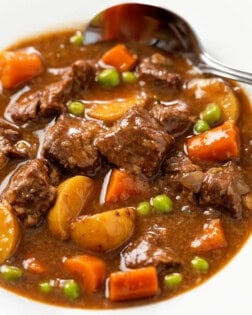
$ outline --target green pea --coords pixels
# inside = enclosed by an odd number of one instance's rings
[[[13,266],[3,265],[1,268],[0,272],[1,272],[3,278],[8,281],[15,281],[21,278],[23,274],[23,273],[22,269],[18,268],[19,267]]]
[[[137,81],[137,77],[135,73],[133,72],[127,71],[122,73],[122,78],[123,82],[128,83],[133,83]]]
[[[83,35],[79,30],[77,33],[72,36],[71,36],[69,40],[70,42],[71,43],[77,45],[82,45],[84,39]]]
[[[84,114],[85,109],[85,105],[81,102],[77,101],[73,101],[68,104],[68,109],[70,113],[76,116],[79,116]]]
[[[76,281],[71,279],[72,280],[68,280],[64,283],[63,290],[63,291],[66,297],[68,297],[70,299],[77,299],[80,295],[80,288],[77,282]]]
[[[97,80],[99,83],[105,87],[115,87],[119,85],[120,83],[120,76],[117,70],[112,68],[107,69],[103,70],[98,74]]]
[[[47,282],[42,282],[39,284],[40,290],[41,292],[47,294],[51,292],[53,288],[53,285],[49,282],[51,281],[45,281]]]
[[[195,123],[194,128],[194,133],[196,134],[200,134],[210,129],[210,127],[207,122],[206,122],[203,120],[199,120]]]
[[[151,212],[151,207],[149,202],[145,201],[141,202],[140,202],[137,207],[136,209],[138,214],[141,216],[148,216]]]
[[[164,194],[160,194],[162,195],[158,195],[153,198],[152,199],[152,204],[157,211],[163,213],[168,213],[173,210],[173,203],[169,196],[168,196]]]
[[[191,264],[193,268],[193,269],[199,272],[203,272],[203,273],[208,271],[209,267],[209,264],[207,260],[201,257],[197,256],[196,256],[191,260]]]
[[[176,272],[169,274],[165,275],[164,280],[164,287],[167,289],[173,289],[179,286],[181,283],[183,279],[182,274],[180,273],[174,273]]]
[[[204,121],[208,123],[210,127],[211,127],[220,122],[222,114],[220,106],[214,103],[212,103],[208,105],[202,113],[201,116]]]

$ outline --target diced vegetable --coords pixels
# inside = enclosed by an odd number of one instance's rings
[[[135,73],[130,71],[126,71],[122,73],[122,81],[125,83],[135,83],[137,81],[137,77]]]
[[[97,291],[97,290],[104,282],[106,274],[106,265],[104,261],[100,258],[94,256],[88,255],[79,255],[81,256],[76,256],[68,258],[64,261],[64,265],[68,271],[72,272],[78,275],[81,279],[84,285],[85,291],[89,293],[93,293]]]
[[[23,265],[24,269],[35,273],[42,273],[46,271],[45,267],[42,264],[37,258],[33,257],[23,260]]]
[[[132,107],[137,105],[142,106],[143,104],[143,100],[136,97],[130,97],[130,98],[123,100],[115,100],[98,104],[94,104],[90,109],[88,113],[89,116],[96,119],[102,120],[109,123],[114,121],[120,118],[125,114],[128,109]]]
[[[84,114],[85,109],[85,105],[82,102],[78,101],[74,101],[70,102],[67,106],[68,106],[68,111],[72,114],[76,116],[80,116]]]
[[[163,283],[164,283],[165,290],[166,289],[174,289],[178,287],[181,283],[183,279],[182,275],[183,274],[174,272],[174,273],[169,274],[165,275]]]
[[[187,149],[189,157],[193,160],[221,161],[226,161],[235,158],[239,158],[240,145],[238,129],[233,121],[230,120],[223,123],[223,124],[203,133],[192,137],[188,139],[187,144]]]
[[[129,198],[130,196],[139,195],[141,194],[144,188],[139,185],[138,184],[135,179],[124,171],[116,169],[113,169],[112,173],[111,174],[108,186],[106,193],[105,201],[108,202],[116,202],[120,200],[125,200]]]
[[[207,123],[208,123],[208,125],[212,127],[221,121],[222,116],[222,112],[220,107],[216,104],[214,103],[212,103],[208,105],[202,113],[201,115],[203,120]]]
[[[134,66],[137,60],[137,56],[129,51],[125,45],[121,44],[117,44],[109,50],[103,55],[101,59],[104,64],[110,65],[114,67],[119,71],[121,72],[128,71]]]
[[[156,295],[158,290],[158,281],[157,272],[154,267],[145,267],[147,268],[142,268],[128,271],[124,272],[115,272],[110,275],[109,283],[110,291],[110,300],[114,302],[115,301],[121,301],[149,297]]]
[[[194,128],[194,130],[193,128],[195,134],[200,134],[208,130],[210,130],[210,125],[209,127],[208,123],[203,120],[199,120],[195,123]]]
[[[141,202],[137,205],[137,207],[136,209],[137,213],[141,216],[148,216],[151,212],[151,206],[149,202],[145,201]]]
[[[33,52],[25,51],[2,51],[0,54],[0,79],[2,82],[3,87],[7,89],[14,88],[20,84],[28,81],[34,77],[40,75],[44,70],[44,66],[42,61],[40,57],[37,53]]]
[[[18,246],[19,243],[21,238],[21,230],[17,219],[12,210],[10,206],[0,203],[0,264],[12,256]]]
[[[50,281],[44,281],[46,282],[41,282],[39,285],[40,291],[45,294],[49,294],[53,289],[53,286]]]
[[[3,278],[8,281],[16,281],[22,277],[23,275],[23,270],[15,266],[4,265],[0,267],[0,272]]]
[[[210,103],[215,103],[219,105],[221,109],[224,121],[228,120],[232,120],[236,121],[239,116],[239,103],[235,95],[230,86],[227,85],[223,80],[215,78],[211,78],[209,79],[194,79],[190,81],[187,87],[188,93],[193,95],[196,99],[207,104]]]
[[[59,239],[64,240],[69,237],[70,222],[78,216],[86,203],[93,189],[93,180],[87,177],[83,176],[75,176],[66,180],[59,185],[57,189],[57,198],[53,208],[49,211],[48,220],[48,227],[51,233]]]
[[[77,299],[80,295],[80,288],[78,284],[75,280],[70,279],[65,282],[63,287],[63,291],[66,297],[72,300],[73,300]]]
[[[227,246],[227,243],[223,229],[220,219],[213,219],[208,222],[208,223],[204,224],[202,232],[191,242],[191,248],[198,252],[203,252]]]
[[[97,80],[102,86],[107,87],[109,88],[118,86],[120,83],[120,76],[117,70],[116,69],[108,68],[110,69],[105,69],[100,72],[97,77]]]
[[[201,257],[197,256],[196,256],[191,260],[191,264],[193,268],[195,271],[204,273],[208,271],[209,267],[209,264],[207,260]]]
[[[81,31],[77,31],[74,35],[71,36],[69,40],[70,42],[71,43],[76,45],[80,45],[78,46],[82,45],[84,39],[83,34]]]
[[[173,209],[173,203],[170,197],[164,194],[160,194],[162,195],[158,195],[153,198],[152,199],[151,201],[154,207],[158,212],[163,213],[168,213],[172,211]]]
[[[83,216],[79,217],[76,221],[72,223],[71,228],[71,236],[72,240],[73,240],[84,248],[100,252],[105,252],[113,250],[119,247],[129,240],[133,233],[134,229],[135,214],[135,210],[131,208],[122,208],[120,209],[112,210],[97,214],[88,216]]]

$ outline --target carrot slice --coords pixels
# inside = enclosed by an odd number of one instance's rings
[[[198,252],[204,252],[218,248],[226,247],[227,243],[223,229],[220,219],[213,219],[207,223],[203,225],[203,230],[191,243],[191,248]]]
[[[220,161],[224,161],[239,157],[240,145],[239,137],[239,133],[234,121],[230,120],[223,123],[223,124],[203,133],[192,137],[188,139],[187,144],[187,149],[189,157],[194,160]]]
[[[144,187],[144,183],[142,183],[142,186],[131,176],[124,171],[116,169],[113,169],[110,178],[106,193],[105,200],[105,202],[116,202],[119,200],[126,200],[131,196],[135,195],[139,195],[143,192],[146,187]]]
[[[42,73],[44,69],[44,66],[41,59],[38,54],[34,52],[22,51],[2,51],[0,54],[0,79],[4,88],[8,89],[16,87],[20,84],[28,81],[34,77]]]
[[[110,287],[110,301],[121,301],[141,298],[153,296],[157,293],[158,289],[158,281],[157,272],[154,267],[147,267],[123,272],[116,272],[111,274],[109,283]]]
[[[92,293],[96,292],[98,288],[102,285],[105,279],[106,273],[106,264],[102,259],[95,256],[87,255],[80,255],[78,256],[74,256],[65,260],[64,263],[65,268],[69,271],[75,273],[79,275],[83,282],[83,284],[87,293]]]
[[[137,56],[129,51],[125,45],[121,44],[117,44],[109,50],[103,55],[101,59],[104,64],[110,65],[114,67],[119,71],[121,72],[130,70],[135,64],[137,60]]]

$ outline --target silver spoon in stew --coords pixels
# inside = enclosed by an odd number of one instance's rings
[[[204,50],[196,34],[189,24],[182,18],[178,15],[166,9],[150,5],[134,3],[125,3],[108,8],[96,15],[87,26],[84,35],[84,44],[89,44],[107,40],[124,41],[134,41],[158,47],[172,53],[180,53],[189,57],[192,61],[196,63],[202,72],[219,76],[239,81],[248,84],[252,84],[252,73],[239,70],[225,65],[208,55]]]

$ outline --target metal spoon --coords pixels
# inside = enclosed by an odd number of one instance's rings
[[[134,3],[127,3],[110,7],[96,15],[87,26],[84,33],[84,44],[89,44],[107,40],[124,41],[135,41],[159,47],[169,52],[173,52],[183,54],[192,60],[199,68],[203,73],[213,74],[245,83],[252,84],[252,73],[242,71],[225,65],[208,55],[204,50],[196,34],[189,24],[180,16],[166,9],[150,5]]]

